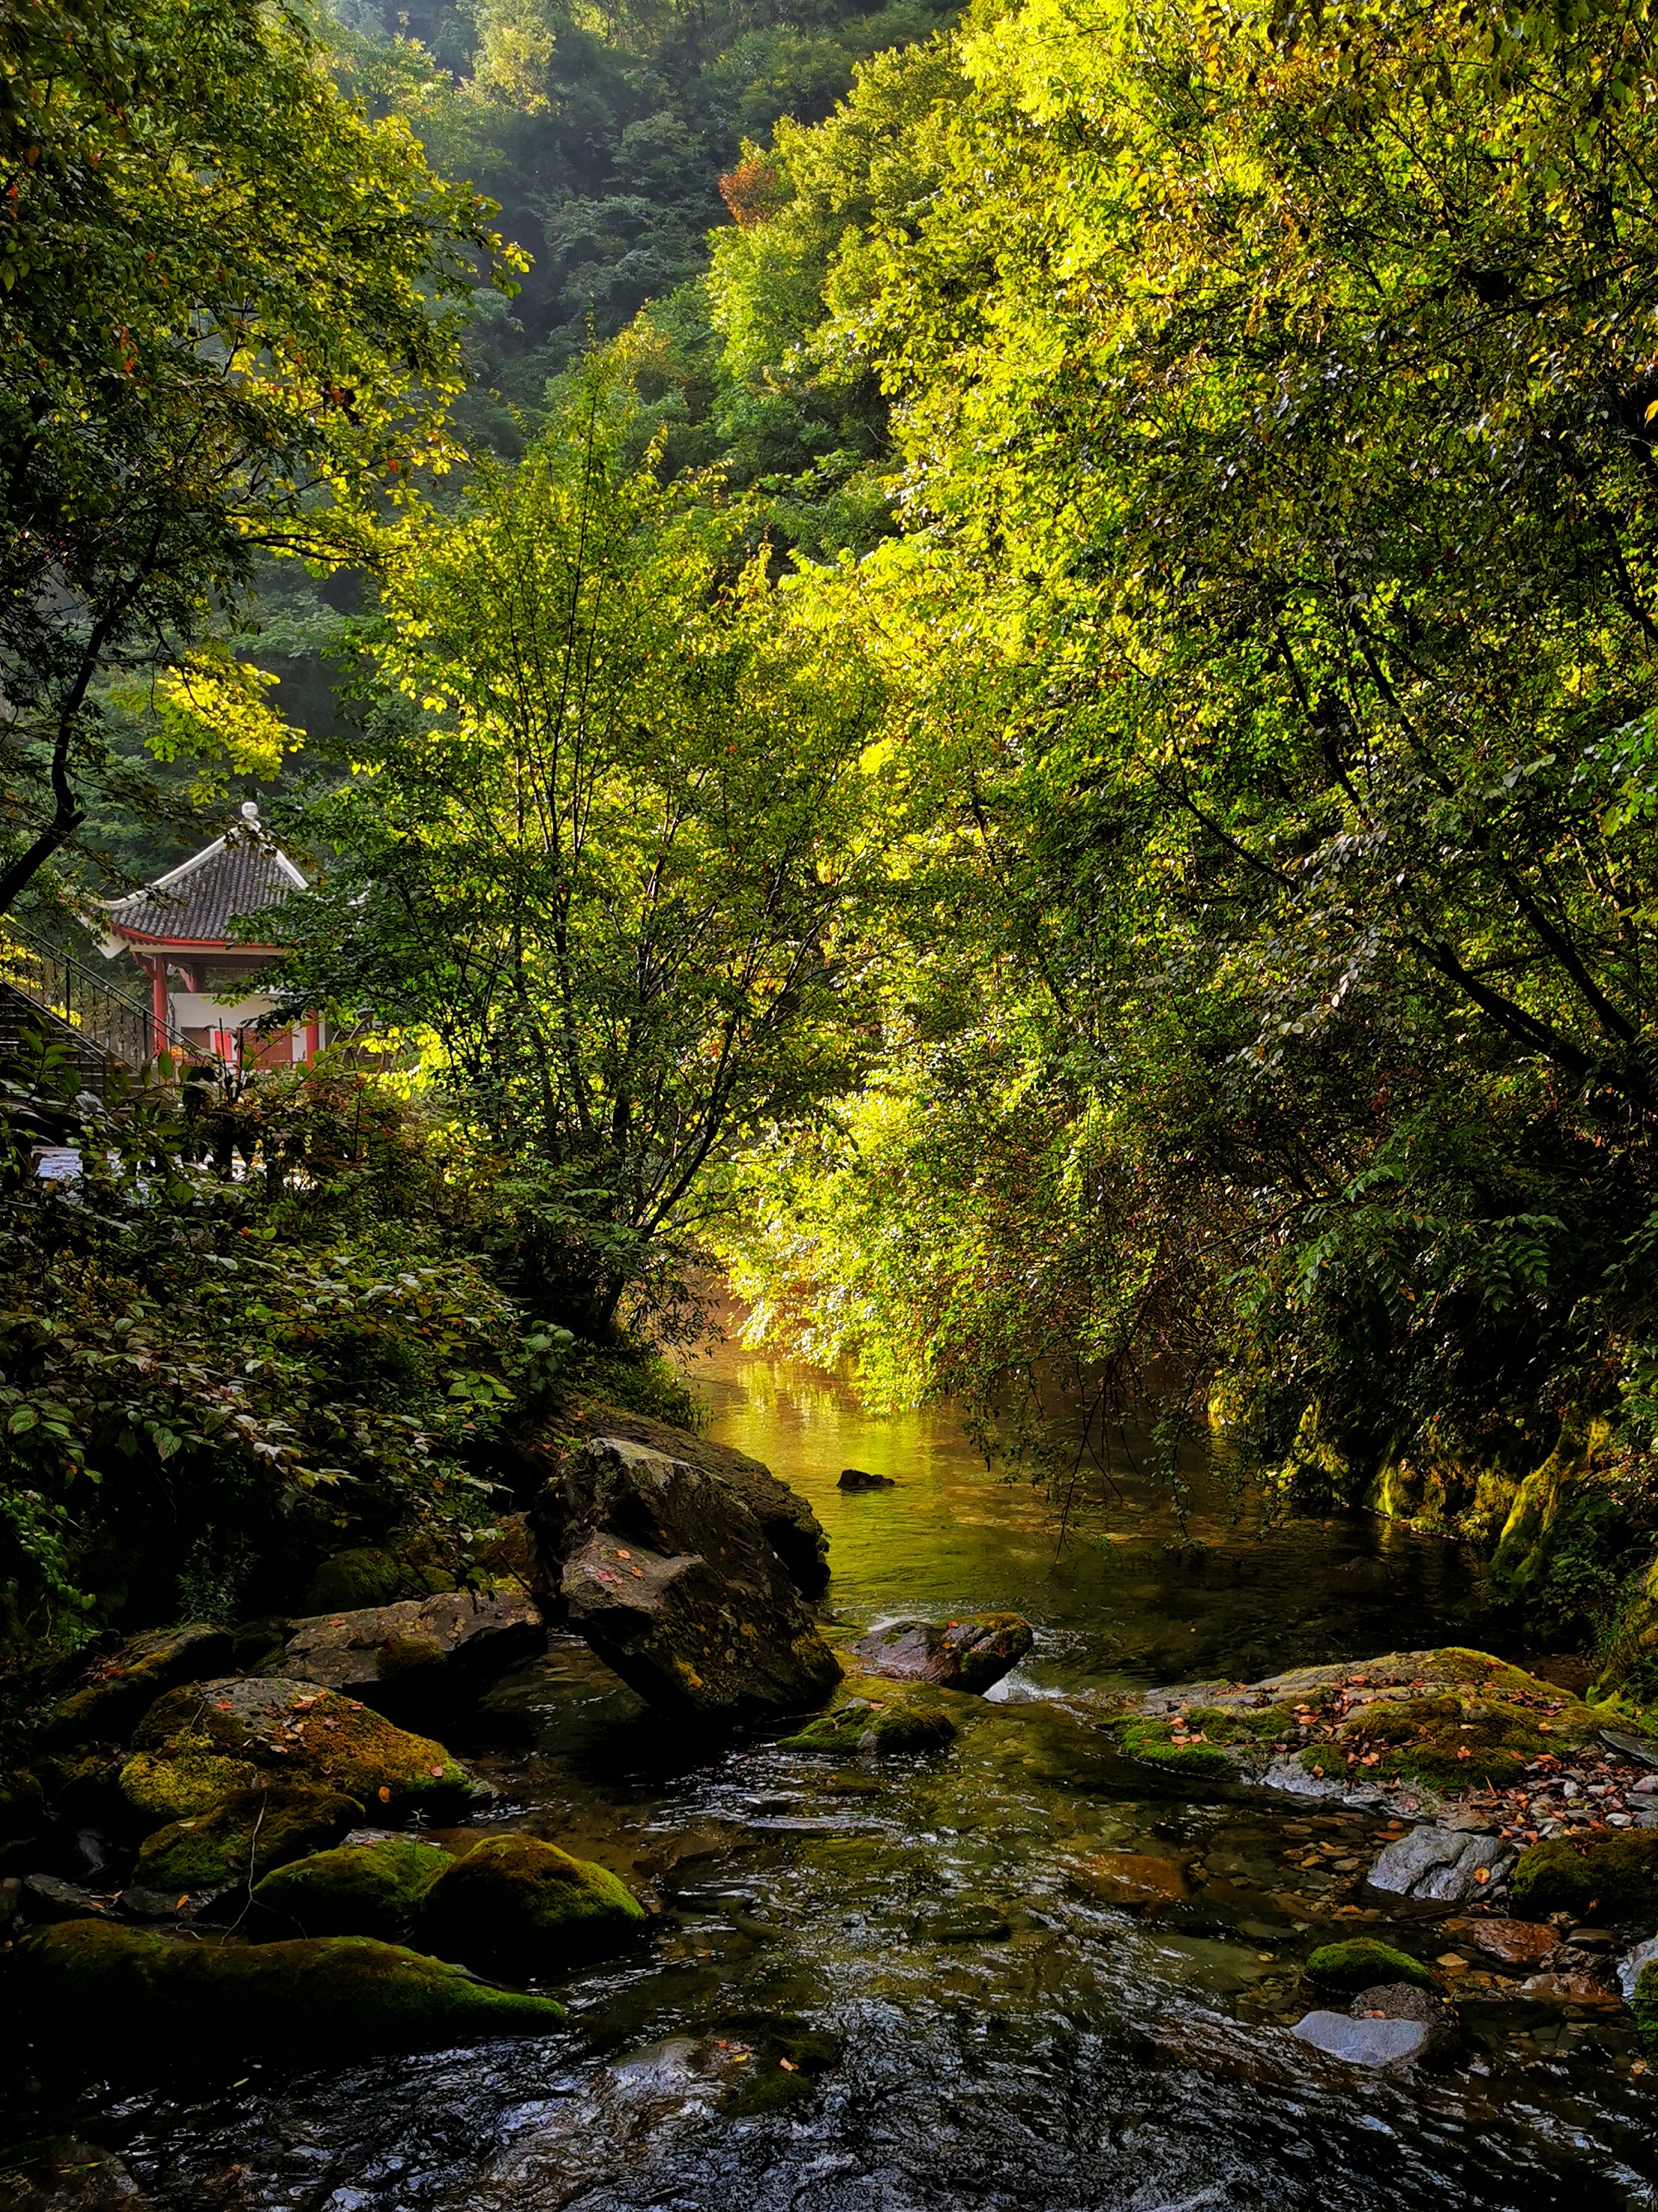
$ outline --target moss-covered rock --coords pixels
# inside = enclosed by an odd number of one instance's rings
[[[1435,1976],[1417,1960],[1391,1946],[1369,1938],[1358,1938],[1323,1946],[1312,1953],[1304,1969],[1307,1978],[1321,1988],[1351,1997],[1370,1988],[1389,1984],[1407,1983],[1421,1988],[1435,1988]]]
[[[200,1732],[182,1731],[162,1752],[138,1752],[119,1767],[119,1790],[129,1810],[147,1826],[202,1818],[230,1796],[257,1790],[264,1778],[260,1769],[249,1760],[230,1757],[215,1748],[211,1739]]]
[[[240,2065],[251,2052],[275,2053],[309,2062],[384,2050],[434,2048],[498,2036],[547,2033],[563,2019],[562,2008],[549,2000],[489,1988],[459,1966],[366,1938],[307,1939],[259,1944],[183,1942],[94,1920],[65,1923],[33,1936],[11,1968],[18,1996],[39,2035],[81,2062],[88,2057],[122,2074],[154,2075],[176,2057]]]
[[[1127,1722],[1121,1728],[1121,1744],[1127,1756],[1180,1773],[1215,1779],[1228,1779],[1236,1773],[1235,1765],[1224,1750],[1212,1744],[1177,1741],[1171,1724],[1167,1719],[1155,1718]]]
[[[1558,1747],[1562,1739],[1552,1725],[1545,1732],[1538,1710],[1476,1689],[1373,1704],[1338,1732],[1339,1753],[1377,1753],[1372,1770],[1381,1778],[1430,1781],[1443,1786],[1463,1787],[1488,1781],[1500,1789],[1521,1778],[1530,1761]],[[1329,1762],[1332,1747],[1327,1745],[1306,1754]]]
[[[141,1888],[187,1892],[256,1879],[309,1853],[325,1851],[364,1817],[361,1803],[340,1793],[315,1789],[301,1783],[276,1779],[267,1785],[240,1790],[203,1814],[175,1821],[150,1834],[140,1847],[132,1880]]]
[[[300,1607],[306,1614],[343,1613],[452,1590],[457,1577],[419,1538],[406,1546],[361,1547],[337,1553],[318,1566]]]
[[[173,1692],[153,1705],[136,1730],[134,1768],[143,1758],[167,1769],[216,1758],[264,1771],[295,1775],[399,1816],[418,1808],[434,1813],[465,1804],[476,1794],[477,1785],[440,1742],[401,1729],[376,1712],[313,1683],[276,1679],[233,1678]],[[245,1784],[231,1783],[214,1791],[213,1802]],[[144,1785],[155,1796],[161,1787],[144,1769]],[[192,1803],[184,1812],[207,1809]]]
[[[421,1917],[419,1939],[437,1954],[517,1980],[552,1974],[615,1952],[639,1935],[647,1921],[643,1907],[616,1875],[598,1865],[574,1858],[551,1844],[519,1834],[492,1837],[446,1869],[428,1894]]]
[[[1638,1977],[1631,2000],[1631,2005],[1637,2025],[1649,2049],[1658,2051],[1658,1960],[1649,1963]]]
[[[935,1705],[902,1698],[880,1703],[853,1698],[795,1734],[780,1740],[780,1747],[823,1753],[842,1757],[858,1753],[879,1757],[923,1753],[945,1748],[957,1735],[956,1723]]]
[[[289,1920],[307,1936],[363,1935],[397,1943],[410,1938],[428,1891],[452,1862],[442,1848],[410,1836],[326,1850],[279,1867],[258,1883],[253,1893],[258,1905]]]
[[[41,1731],[41,1741],[51,1747],[125,1737],[157,1697],[177,1686],[222,1672],[232,1659],[233,1640],[229,1632],[210,1624],[192,1623],[131,1638],[112,1657],[96,1662],[87,1684],[58,1702]]]
[[[31,1838],[43,1825],[46,1816],[45,1792],[40,1780],[32,1772],[21,1769],[0,1773],[0,1845]]]
[[[1565,1910],[1584,1917],[1594,1911],[1608,1917],[1651,1923],[1658,1917],[1658,1831],[1638,1830],[1606,1837],[1581,1850],[1564,1837],[1537,1844],[1521,1856],[1511,1878],[1515,1908],[1534,1914]]]

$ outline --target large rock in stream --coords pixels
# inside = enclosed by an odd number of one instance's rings
[[[501,1675],[546,1650],[546,1631],[537,1607],[526,1591],[501,1590],[484,1593],[456,1591],[290,1622],[282,1651],[259,1668],[263,1675],[317,1683],[373,1708],[401,1724],[443,1727],[464,1717],[482,1693]]]
[[[462,1967],[359,1936],[250,1944],[181,1941],[84,1918],[39,1932],[10,1963],[7,1996],[38,2037],[83,2064],[88,2058],[120,2074],[154,2075],[179,2060],[240,2066],[251,2053],[275,2053],[311,2063],[405,2048],[433,2050],[501,2036],[550,2033],[563,2021],[562,2008],[550,2000],[489,1987]]]
[[[778,1715],[817,1706],[837,1686],[841,1676],[766,1528],[738,1488],[701,1467],[626,1437],[601,1436],[571,1449],[531,1509],[544,1612],[568,1622],[624,1680],[653,1704],[715,1723]]]
[[[1030,1650],[1034,1638],[1030,1626],[1018,1615],[975,1614],[940,1623],[913,1620],[889,1622],[871,1632],[852,1647],[852,1656],[872,1672],[898,1680],[928,1682],[970,1693],[981,1693],[994,1686]]]

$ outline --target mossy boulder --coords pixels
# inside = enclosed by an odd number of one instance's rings
[[[315,1789],[301,1783],[276,1780],[266,1785],[240,1790],[203,1814],[173,1822],[149,1835],[140,1847],[132,1881],[143,1889],[189,1892],[256,1879],[309,1853],[325,1851],[364,1817],[361,1803],[340,1793]]]
[[[95,1662],[88,1683],[58,1703],[44,1725],[40,1741],[50,1747],[125,1738],[159,1695],[176,1686],[222,1672],[232,1661],[233,1639],[229,1631],[210,1624],[191,1623],[129,1638],[112,1657]]]
[[[597,1864],[574,1858],[555,1845],[525,1835],[493,1836],[445,1869],[427,1896],[420,1918],[419,1941],[440,1956],[461,1960],[477,1970],[518,1980],[550,1975],[614,1953],[638,1936],[647,1923],[643,1907],[616,1875]]]
[[[1564,1910],[1585,1917],[1594,1911],[1606,1917],[1652,1924],[1658,1917],[1658,1831],[1639,1830],[1606,1837],[1581,1850],[1564,1837],[1537,1844],[1521,1855],[1512,1875],[1512,1892],[1516,1909],[1535,1915]]]
[[[1225,1751],[1213,1744],[1177,1741],[1169,1721],[1155,1717],[1124,1723],[1121,1735],[1123,1748],[1127,1756],[1179,1773],[1213,1779],[1226,1779],[1234,1776],[1237,1769]]]
[[[1407,1954],[1387,1944],[1370,1938],[1358,1938],[1320,1947],[1310,1954],[1304,1969],[1306,1978],[1321,1988],[1351,1997],[1377,1985],[1403,1983],[1430,1990],[1436,1985],[1432,1972]]]
[[[258,1882],[253,1893],[256,1904],[290,1922],[307,1936],[365,1935],[396,1943],[410,1938],[428,1891],[453,1862],[441,1847],[411,1836],[325,1850],[278,1868]]]
[[[869,1632],[852,1647],[852,1656],[873,1673],[901,1680],[922,1680],[973,1694],[981,1694],[1000,1680],[1030,1650],[1035,1637],[1029,1623],[1015,1613],[984,1613],[945,1621],[902,1620],[888,1623]]]
[[[119,1766],[119,1787],[127,1808],[146,1826],[203,1818],[229,1797],[257,1790],[264,1778],[252,1761],[231,1757],[214,1748],[211,1739],[203,1733],[185,1731],[173,1738],[162,1752],[139,1752]]]
[[[1538,1711],[1484,1690],[1448,1690],[1440,1694],[1373,1703],[1339,1731],[1334,1745],[1320,1746],[1303,1756],[1329,1764],[1333,1749],[1345,1763],[1345,1753],[1377,1753],[1372,1771],[1383,1778],[1427,1781],[1451,1788],[1489,1782],[1500,1789],[1520,1780],[1530,1762],[1560,1746],[1562,1738],[1552,1724],[1543,1730]]]
[[[301,1602],[306,1614],[327,1614],[386,1605],[453,1589],[457,1578],[418,1538],[407,1546],[359,1547],[337,1553],[319,1565]]]
[[[397,1817],[418,1808],[434,1813],[460,1808],[478,1793],[476,1784],[440,1742],[399,1729],[380,1714],[313,1683],[279,1679],[233,1678],[175,1691],[153,1705],[136,1730],[133,1767],[148,1759],[143,1786],[159,1796],[161,1781],[148,1778],[152,1770],[221,1759],[264,1772],[290,1774],[354,1798],[372,1810],[383,1806]],[[246,1783],[231,1784],[216,1790],[212,1802]],[[185,1812],[207,1809],[193,1803]]]
[[[38,2035],[80,2063],[88,2058],[122,2074],[155,2074],[176,2057],[240,2065],[250,2053],[272,2053],[308,2063],[398,2049],[434,2049],[500,2036],[548,2033],[564,2018],[556,2002],[483,1985],[464,1968],[367,1938],[304,1939],[259,1944],[185,1942],[95,1920],[64,1923],[34,1936],[11,1967],[17,2000]]]
[[[791,1735],[780,1740],[780,1747],[847,1756],[859,1753],[878,1757],[919,1754],[943,1749],[953,1741],[957,1732],[955,1723],[937,1706],[902,1698],[878,1704],[854,1698]]]

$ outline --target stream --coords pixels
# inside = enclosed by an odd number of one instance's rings
[[[1431,1960],[1446,1941],[1413,1911],[1341,1923],[1377,1847],[1372,1814],[1163,1777],[1117,1755],[1096,1717],[1123,1689],[1460,1641],[1485,1645],[1473,1559],[1455,1547],[1357,1516],[1254,1528],[1196,1476],[1183,1529],[1158,1485],[1121,1471],[1118,1496],[1081,1511],[1059,1557],[1046,1498],[990,1475],[946,1416],[868,1417],[832,1378],[725,1350],[697,1369],[712,1437],[757,1455],[812,1502],[831,1538],[829,1613],[858,1629],[894,1614],[1017,1609],[1035,1625],[1036,1646],[942,1757],[864,1768],[753,1743],[709,1747],[659,1718],[570,1639],[494,1694],[494,1745],[461,1747],[501,1793],[491,1814],[604,1861],[662,1903],[654,1942],[560,1987],[570,2019],[559,2036],[301,2075],[259,2066],[143,2093],[21,2087],[27,2125],[85,2145],[77,2204],[349,2212],[1197,2212],[1197,2208],[1492,2207],[1658,2205],[1655,2093],[1625,2014],[1606,2021],[1497,2002],[1465,2008],[1469,2047],[1445,2069],[1394,2078],[1328,2060],[1286,2032],[1309,2006],[1299,1965],[1332,1932],[1376,1934]],[[1091,1848],[1176,1859],[1190,1896],[1143,1918],[1090,1902],[1070,1881],[1066,1860]],[[835,1486],[846,1466],[895,1477],[895,1489],[847,1494]]]

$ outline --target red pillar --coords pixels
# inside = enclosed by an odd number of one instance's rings
[[[307,1023],[305,1033],[305,1058],[307,1062],[314,1060],[319,1050],[319,1024],[314,1018]]]
[[[155,1027],[154,1050],[158,1053],[167,1048],[170,1012],[169,995],[167,982],[167,963],[161,956],[152,956],[149,962],[152,984],[152,1011]]]

